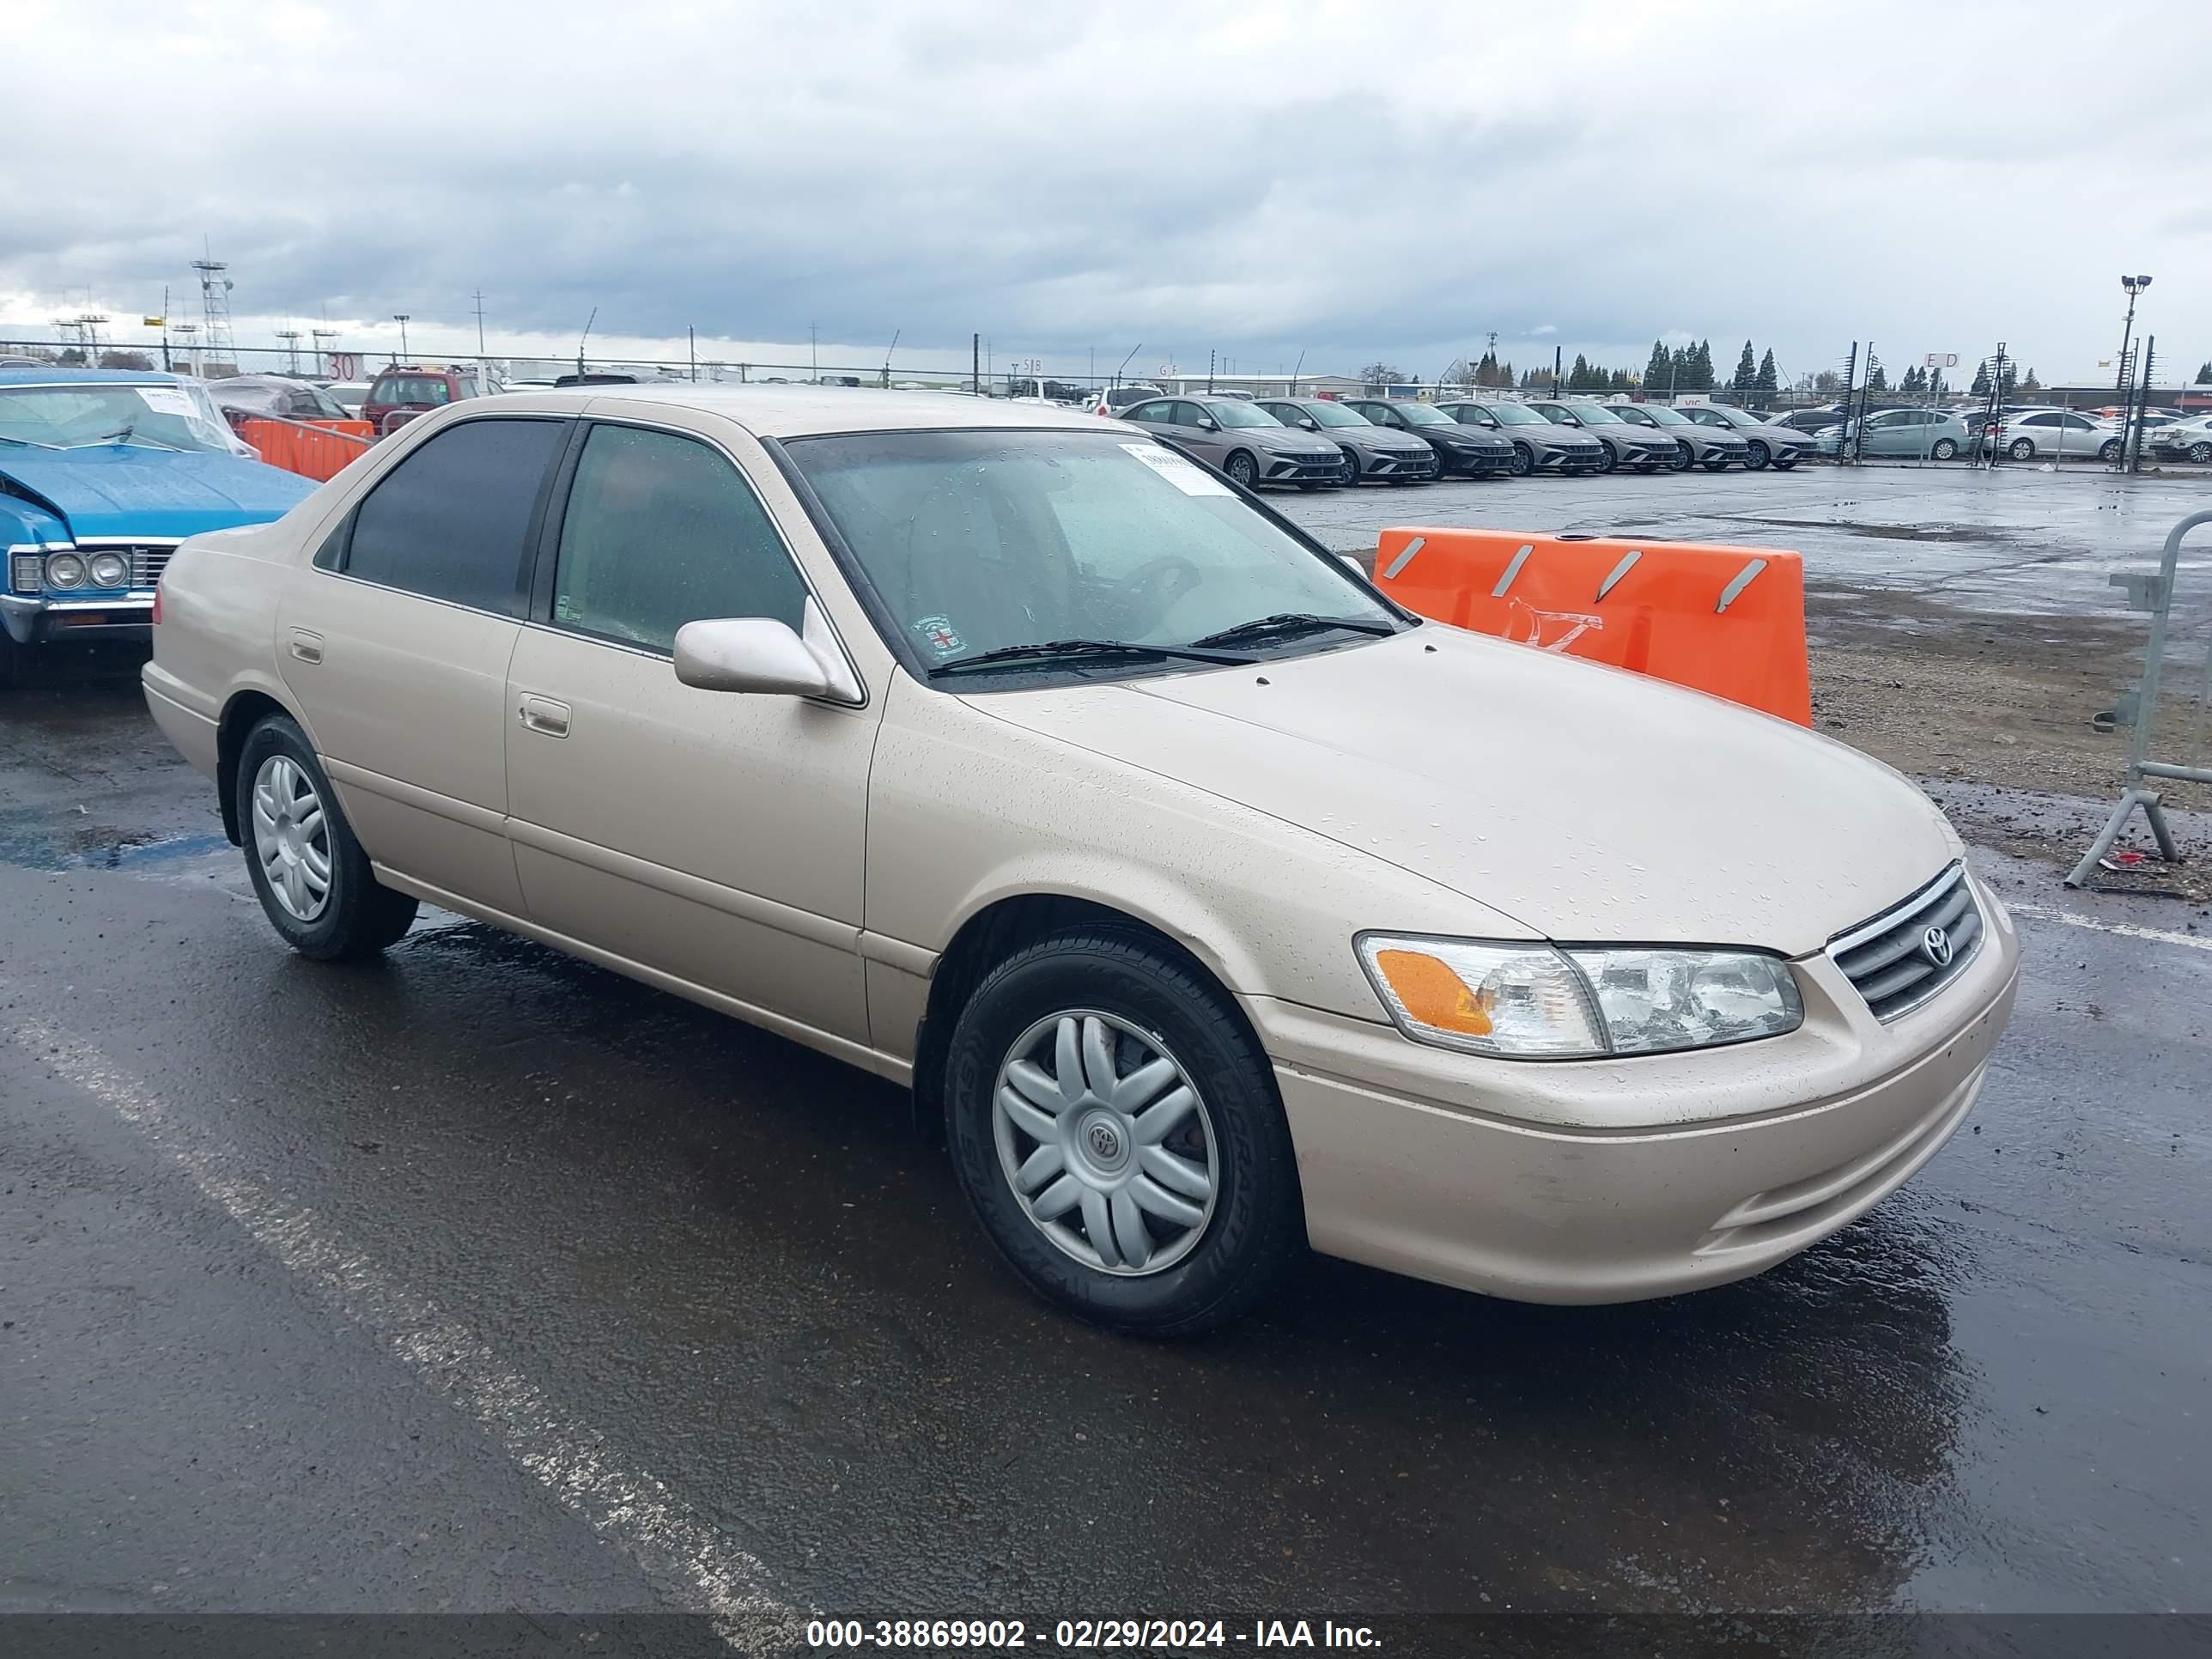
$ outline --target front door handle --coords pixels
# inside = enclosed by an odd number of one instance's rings
[[[289,636],[289,652],[295,659],[305,664],[319,664],[323,660],[324,640],[320,635],[303,629],[293,629]]]
[[[534,695],[526,695],[521,698],[519,708],[519,718],[526,729],[554,738],[564,738],[569,734],[570,708],[566,703]]]

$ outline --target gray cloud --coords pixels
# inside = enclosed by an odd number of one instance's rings
[[[495,328],[570,339],[595,306],[602,337],[803,341],[811,323],[829,338],[958,350],[980,329],[1001,356],[1144,353],[1347,366],[1380,355],[1431,371],[1495,328],[1525,362],[1583,349],[1637,368],[1655,336],[1713,337],[1717,358],[1749,334],[1793,369],[1822,366],[1868,337],[1894,362],[2009,340],[2050,376],[2111,355],[2122,266],[2157,271],[2156,325],[2196,356],[2211,349],[2212,118],[2199,94],[2212,21],[2161,13],[2153,54],[2121,15],[2071,15],[2063,28],[1990,32],[1973,9],[1862,5],[1844,31],[1817,8],[1668,4],[1550,5],[1523,19],[1486,8],[1385,9],[1332,0],[1157,9],[1003,3],[523,6],[196,5],[162,9],[15,0],[9,61],[33,100],[0,164],[0,317],[20,327],[93,300],[133,315],[183,283],[204,238],[234,266],[241,312],[377,320],[409,310],[420,338],[462,325],[479,284]]]

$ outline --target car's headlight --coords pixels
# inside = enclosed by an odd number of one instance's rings
[[[1364,967],[1395,1024],[1414,1040],[1492,1056],[1517,1059],[1583,1059],[1660,1053],[1743,1042],[1788,1033],[1802,1023],[1802,1000],[1788,964],[1773,957],[1743,951],[1616,947],[1569,947],[1365,933],[1357,942]]]
[[[73,589],[82,586],[88,578],[85,561],[76,553],[59,553],[48,557],[46,566],[46,581],[48,587],[59,590]]]
[[[97,587],[110,588],[127,586],[131,572],[130,561],[114,552],[101,552],[93,556],[88,564],[92,586]]]

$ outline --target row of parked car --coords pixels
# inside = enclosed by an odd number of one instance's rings
[[[1168,438],[1247,487],[1280,483],[1311,490],[1371,482],[1412,483],[1450,477],[1584,476],[1605,472],[1791,468],[1816,447],[1813,434],[1770,422],[1755,412],[1720,404],[1687,407],[1565,399],[1520,402],[1466,400],[1434,403],[1404,398],[1249,398],[1237,394],[1161,394],[1124,398],[1119,387],[1092,406]]]
[[[1819,452],[1831,459],[1848,449],[1869,457],[1951,460],[1976,449],[2020,461],[2091,459],[2109,463],[2118,459],[2123,441],[2122,422],[2116,414],[2051,405],[2009,404],[1994,413],[1976,410],[1961,412],[1923,406],[1877,406],[1863,416],[1851,416],[1840,408],[1804,410],[1776,418],[1782,423],[1811,431]],[[2208,416],[2167,410],[2152,410],[2137,416],[2144,431],[2143,450],[2160,459],[2212,462],[2212,433],[2206,432]]]

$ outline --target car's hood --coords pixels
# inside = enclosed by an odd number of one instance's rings
[[[1415,434],[1370,424],[1367,427],[1325,428],[1304,435],[1327,441],[1364,446],[1381,452],[1402,454],[1428,452],[1431,447]]]
[[[1431,623],[1371,644],[1236,669],[975,697],[974,706],[1041,733],[1254,808],[1435,881],[1556,940],[1741,944],[1801,955],[1913,892],[1959,854],[1957,839],[1934,805],[1900,776],[1866,756],[1789,723],[1648,678]]]
[[[1603,442],[1597,434],[1587,426],[1570,427],[1550,423],[1548,431],[1540,434],[1553,442],[1566,447],[1585,447]]]
[[[1495,447],[1510,442],[1500,434],[1484,428],[1455,422],[1449,425],[1416,428],[1402,435],[1414,441],[1426,442],[1428,434],[1433,434],[1447,442],[1464,442],[1483,447]]]
[[[0,446],[0,475],[60,514],[78,539],[139,537],[181,538],[206,531],[276,519],[316,489],[315,482],[285,471],[228,453],[173,451],[118,445],[52,452]]]
[[[1207,434],[1215,442],[1246,441],[1282,454],[1311,453],[1324,449],[1334,453],[1337,446],[1325,441],[1320,434],[1295,428],[1223,428],[1219,433]]]
[[[1736,435],[1747,439],[1755,437],[1770,444],[1784,443],[1803,444],[1810,441],[1810,434],[1796,428],[1763,422],[1749,428],[1736,428]]]

